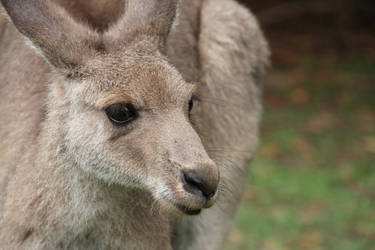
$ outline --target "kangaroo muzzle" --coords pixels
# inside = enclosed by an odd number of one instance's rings
[[[182,170],[181,176],[181,180],[183,184],[184,191],[203,198],[207,201],[203,208],[208,208],[214,204],[214,197],[217,192],[219,181],[219,176],[218,171],[215,171],[217,166],[203,165],[195,169],[190,169]]]
[[[169,153],[169,160],[179,172],[178,176],[177,185],[179,186],[175,201],[175,205],[186,214],[194,214],[199,213],[201,209],[211,207],[215,202],[220,179],[219,169],[213,160],[210,159],[198,135],[192,127],[191,125],[185,122],[178,126],[180,129],[173,131],[175,129],[169,129],[169,133],[174,132],[176,133],[170,136]],[[180,133],[182,129],[184,132]]]

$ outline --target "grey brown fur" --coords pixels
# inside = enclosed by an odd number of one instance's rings
[[[233,222],[237,207],[247,181],[248,166],[258,141],[258,126],[261,114],[260,90],[255,77],[263,74],[269,55],[267,44],[255,19],[249,11],[232,0],[154,0],[133,0],[126,4],[121,0],[91,1],[81,0],[1,0],[6,8],[0,20],[0,217],[0,249],[145,249],[208,250],[221,249]],[[177,204],[193,210],[211,206],[200,198],[184,191],[179,174],[185,169],[198,170],[204,174],[207,181],[214,184],[220,181],[215,204],[197,216],[181,216]],[[139,109],[139,117],[126,127],[117,128],[106,117],[104,110],[109,105],[121,102],[133,102]],[[189,122],[188,113],[188,102],[194,92],[202,101],[195,104]]]

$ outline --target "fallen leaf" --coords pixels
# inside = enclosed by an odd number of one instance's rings
[[[243,197],[244,202],[248,202],[248,203],[255,199],[257,194],[255,190],[250,187],[248,187],[245,191]]]
[[[300,153],[301,156],[306,157],[312,157],[316,154],[316,150],[314,146],[305,138],[304,137],[300,137],[296,139],[294,143],[294,147],[296,152]]]
[[[324,210],[324,206],[322,204],[316,203],[312,203],[314,204],[309,204],[304,210],[302,214],[302,217],[305,222],[311,222],[315,220],[321,215]]]
[[[312,132],[320,132],[326,130],[331,129],[337,126],[339,122],[339,120],[336,115],[333,114],[329,112],[322,112],[312,118],[306,122],[305,127],[308,130]]]
[[[230,244],[238,244],[241,240],[243,238],[243,234],[238,228],[234,228],[230,234],[228,240]]]
[[[273,143],[269,143],[267,144],[266,144],[261,148],[259,153],[263,155],[268,158],[276,158],[280,156],[281,154],[281,150],[279,146],[277,144]]]
[[[298,240],[297,245],[298,245],[300,249],[317,249],[320,244],[322,243],[323,239],[322,234],[318,232],[313,232],[311,233],[307,233],[302,235]]]
[[[309,102],[311,98],[310,99],[310,95],[306,89],[302,88],[296,88],[293,90],[292,91],[290,96],[291,100],[294,104],[301,105],[305,104]]]
[[[366,136],[368,137],[364,137],[364,147],[365,151],[371,153],[375,154],[375,136]]]

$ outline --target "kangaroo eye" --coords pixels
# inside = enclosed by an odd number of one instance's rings
[[[125,104],[120,103],[118,104],[114,104],[106,108],[105,111],[110,121],[116,125],[125,125],[134,120],[137,118],[137,112],[135,108],[131,103]]]
[[[188,106],[189,114],[192,110],[194,105],[194,101],[200,101],[200,99],[197,95],[193,95],[190,100],[189,103],[189,108]]]
[[[189,104],[189,108],[188,106],[189,114],[191,112],[193,108],[193,103],[194,105],[193,100],[194,99],[190,99]]]

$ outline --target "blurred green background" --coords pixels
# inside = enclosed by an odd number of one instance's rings
[[[229,238],[227,250],[273,250],[296,249],[363,250],[375,250],[375,19],[375,1],[371,0],[309,1],[251,0],[242,3],[249,5],[260,20],[273,52],[273,65],[264,81],[264,117],[261,134],[261,144],[253,162],[249,182],[236,222],[236,226]]]

